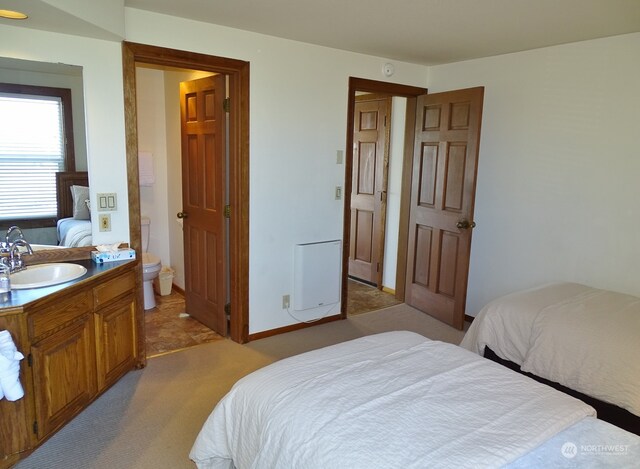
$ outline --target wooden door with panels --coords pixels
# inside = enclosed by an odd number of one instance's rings
[[[409,218],[405,302],[459,329],[463,329],[472,230],[475,226],[473,219],[477,167],[484,88],[480,87],[419,96],[417,100]]]
[[[387,193],[386,189],[389,152],[389,123],[391,104],[391,97],[376,95],[362,95],[355,98],[353,129],[353,162],[352,169],[349,265],[349,275],[382,288],[382,266],[384,250],[384,233]]]
[[[225,218],[225,117],[224,103],[226,92],[224,75],[220,74],[180,83],[182,142],[182,197],[183,209],[177,216],[183,219],[186,312],[219,334],[226,336],[227,322],[225,310],[226,299]]]

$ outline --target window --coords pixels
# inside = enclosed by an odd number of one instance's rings
[[[67,89],[8,84],[0,84],[0,225],[18,224],[22,227],[33,227],[54,226],[57,213],[57,201],[55,173],[59,171],[75,171],[73,148],[71,106],[71,91]]]

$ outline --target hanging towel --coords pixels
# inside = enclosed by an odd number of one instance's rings
[[[155,176],[153,162],[153,158],[152,153],[148,152],[139,152],[138,156],[139,168],[139,186],[152,186],[155,182]]]
[[[20,381],[20,362],[24,357],[22,353],[18,352],[9,332],[4,330],[0,332],[0,400],[4,397],[10,401],[16,401],[24,396],[24,391]]]

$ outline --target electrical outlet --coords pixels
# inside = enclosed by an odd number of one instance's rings
[[[288,309],[290,306],[290,295],[286,294],[288,295],[283,295],[282,300],[282,309]]]
[[[111,218],[110,214],[100,214],[99,217],[99,231],[102,232],[106,232],[111,231]]]
[[[336,186],[335,191],[335,200],[341,200],[342,198],[342,187],[340,186]]]

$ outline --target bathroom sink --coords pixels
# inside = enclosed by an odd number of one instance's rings
[[[80,265],[69,263],[49,263],[37,265],[29,266],[25,269],[11,274],[10,279],[12,289],[26,289],[50,286],[73,280],[80,277],[86,273],[87,269]]]

